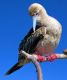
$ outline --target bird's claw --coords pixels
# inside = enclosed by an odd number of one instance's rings
[[[51,54],[51,55],[47,57],[48,62],[49,61],[52,61],[56,59],[57,59],[57,55],[55,54]]]
[[[37,57],[38,61],[42,62],[45,61],[52,61],[56,59],[57,59],[57,55],[55,54],[51,54],[51,55],[47,57],[39,55],[37,55],[38,59]]]
[[[46,57],[39,55],[37,55],[38,59],[38,61],[42,62],[45,61],[46,61]]]

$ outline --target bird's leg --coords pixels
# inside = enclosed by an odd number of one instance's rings
[[[37,60],[41,62],[48,60],[47,59],[45,56],[37,55]]]
[[[52,61],[58,58],[56,54],[51,54],[51,55],[46,57],[46,56],[37,55],[37,60],[41,62],[46,61]]]
[[[56,59],[57,59],[57,55],[55,54],[51,54],[51,55],[47,57],[48,62],[49,61],[52,61]]]

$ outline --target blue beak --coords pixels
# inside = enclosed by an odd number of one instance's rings
[[[36,15],[34,16],[33,17],[33,31],[35,32],[36,27],[36,23],[37,17]]]

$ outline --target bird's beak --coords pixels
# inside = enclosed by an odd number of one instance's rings
[[[35,14],[33,17],[33,31],[35,32],[36,27],[36,23],[37,17]]]

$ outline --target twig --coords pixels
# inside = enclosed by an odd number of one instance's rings
[[[42,72],[38,59],[37,55],[31,55],[25,52],[26,51],[22,51],[20,52],[24,55],[30,60],[34,63],[35,67],[37,72],[38,80],[43,80],[42,76]],[[64,52],[60,54],[56,54],[57,58],[55,59],[66,59],[67,57],[67,50],[64,51]],[[49,61],[47,58],[43,60],[45,61],[42,62]],[[44,56],[42,57],[46,58]]]

